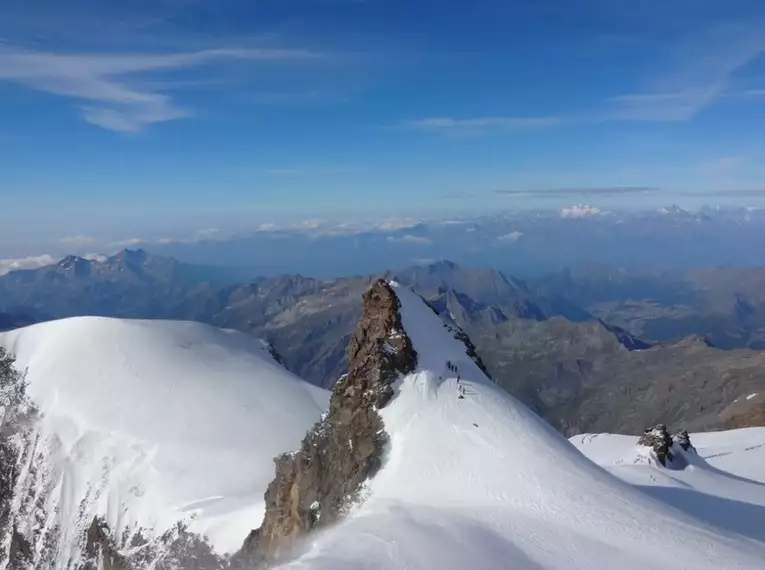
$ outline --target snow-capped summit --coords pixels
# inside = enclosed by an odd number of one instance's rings
[[[350,569],[392,569],[491,570],[506,566],[521,569],[572,569],[757,568],[765,555],[765,546],[722,531],[664,506],[590,462],[556,431],[490,380],[465,334],[444,322],[417,294],[395,283],[378,281],[365,296],[365,311],[349,348],[350,371],[334,389],[328,415],[306,438],[299,450],[279,458],[276,477],[269,487],[264,525],[250,536],[248,563],[283,562],[280,568],[321,570]],[[311,538],[305,535],[316,529],[325,529]],[[289,551],[300,537],[299,550]]]
[[[272,359],[269,345],[237,332],[189,322],[145,321],[82,317],[44,323],[0,334],[0,346],[15,354],[17,367],[26,371],[26,395],[38,414],[37,421],[22,429],[20,445],[1,438],[1,444],[18,456],[9,521],[16,542],[27,545],[28,559],[14,561],[12,568],[79,568],[86,560],[111,549],[127,568],[171,568],[170,559],[184,569],[182,550],[195,543],[193,557],[206,556],[213,560],[238,549],[251,528],[263,516],[263,493],[273,473],[272,457],[296,445],[325,408],[329,393],[301,381]],[[15,547],[6,541],[0,554],[0,561]]]

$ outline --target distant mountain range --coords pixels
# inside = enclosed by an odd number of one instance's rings
[[[611,323],[616,324],[645,339],[653,341],[666,341],[693,334],[703,335],[714,346],[727,349],[747,347],[759,350],[765,348],[765,267],[721,267],[653,272],[639,272],[595,264],[588,264],[571,268],[534,280],[532,286],[548,295],[563,295],[571,302],[583,307],[590,313]]]
[[[264,341],[195,322],[87,317],[60,319],[0,334],[0,458],[0,557],[3,567],[18,570],[65,568],[84,570],[259,570],[307,568],[314,570],[450,570],[512,568],[519,570],[692,568],[696,570],[756,569],[765,557],[765,500],[763,496],[765,428],[702,434],[650,425],[641,437],[589,433],[567,440],[527,407],[496,384],[467,333],[454,324],[473,303],[468,294],[450,291],[448,282],[463,283],[472,295],[494,296],[502,332],[509,336],[520,366],[510,372],[535,379],[524,350],[549,351],[553,360],[570,348],[582,373],[588,362],[629,354],[648,377],[663,364],[661,353],[714,365],[715,350],[696,338],[673,347],[648,347],[628,334],[595,319],[577,324],[560,316],[545,316],[524,284],[486,272],[465,274],[453,264],[440,264],[427,272],[447,304],[446,314],[395,279],[374,279],[356,302],[361,314],[347,347],[347,370],[328,392],[287,372]],[[568,404],[577,404],[580,422],[624,412],[629,422],[646,412],[678,418],[666,403],[674,386],[681,406],[695,406],[695,391],[706,392],[695,377],[671,382],[664,392],[639,380],[630,406],[608,395],[635,388],[631,383],[602,388],[588,379],[564,378],[560,386],[543,386],[548,419],[570,418]],[[335,302],[347,291],[337,282],[327,284],[293,277],[247,287],[244,299],[273,295],[275,319],[298,305],[303,316],[322,312],[318,299]],[[133,252],[113,261],[115,281],[124,273],[148,275],[163,261]],[[104,259],[96,271],[75,259],[62,264],[76,282],[111,274]],[[512,315],[505,288],[524,296],[523,317]],[[707,382],[703,369],[685,366]]]
[[[271,276],[296,273],[323,278],[375,273],[382,270],[449,259],[463,266],[495,268],[518,277],[531,278],[570,266],[591,262],[622,266],[634,271],[672,270],[724,264],[750,266],[765,263],[765,252],[759,245],[765,241],[765,209],[747,208],[704,208],[694,212],[671,206],[651,210],[611,211],[585,204],[559,210],[505,212],[487,216],[461,216],[444,219],[395,219],[376,223],[316,221],[307,224],[281,225],[269,224],[248,234],[226,235],[222,232],[208,239],[154,242],[147,240],[144,246],[156,253],[199,264],[245,265],[258,268],[257,274]]]
[[[687,424],[690,428],[712,428],[734,423],[740,414],[757,415],[733,401],[765,388],[765,355],[755,350],[765,323],[765,269],[718,269],[639,274],[604,266],[581,266],[531,281],[518,280],[493,269],[462,267],[447,260],[386,273],[421,293],[439,313],[468,332],[497,382],[567,434],[598,430],[635,432],[658,422]],[[269,341],[292,371],[313,383],[329,388],[347,368],[345,348],[360,314],[360,298],[374,276],[322,280],[293,275],[255,279],[245,284],[229,284],[210,278],[210,272],[141,250],[126,250],[105,259],[91,260],[70,256],[49,267],[11,272],[0,279],[0,327],[11,328],[36,320],[85,315],[193,320],[246,332]]]
[[[33,324],[45,319],[39,319],[27,314],[19,313],[14,314],[4,313],[0,313],[0,332],[14,329]]]

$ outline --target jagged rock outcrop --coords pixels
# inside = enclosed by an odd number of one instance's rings
[[[638,445],[651,447],[661,465],[666,467],[676,460],[676,454],[672,452],[675,443],[684,451],[694,450],[690,440],[689,434],[686,430],[682,430],[671,436],[665,424],[658,424],[653,428],[647,429],[638,441]],[[678,465],[679,468],[685,465]]]
[[[286,362],[281,354],[269,343],[267,346],[267,350],[272,359],[285,368],[287,368]]]
[[[678,444],[684,451],[688,451],[690,449],[694,449],[691,443],[689,434],[686,430],[682,430],[672,435],[673,442]]]
[[[658,460],[662,465],[666,465],[667,460],[672,460],[673,456],[671,452],[671,448],[673,444],[672,438],[665,424],[658,424],[658,425],[645,431],[638,441],[638,445],[646,446],[652,448]]]
[[[348,372],[334,386],[328,411],[304,439],[299,450],[276,458],[276,476],[265,493],[266,511],[262,526],[251,533],[232,563],[233,568],[260,565],[286,557],[297,541],[315,528],[337,520],[360,498],[363,484],[380,469],[387,438],[382,421],[377,411],[388,403],[394,394],[392,385],[397,378],[414,371],[417,365],[417,355],[402,326],[399,301],[390,284],[378,279],[363,296],[364,310],[347,350],[349,366]]]
[[[101,518],[94,518],[91,524],[86,531],[85,544],[85,552],[86,560],[84,566],[84,570],[133,570],[126,558],[122,555],[116,549],[107,524]]]

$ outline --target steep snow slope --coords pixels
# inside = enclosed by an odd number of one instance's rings
[[[187,523],[190,531],[206,534],[218,552],[234,551],[262,516],[264,491],[273,474],[272,457],[295,446],[326,407],[329,394],[298,379],[273,360],[265,343],[236,332],[188,322],[126,320],[84,317],[50,322],[0,334],[0,345],[16,355],[18,367],[27,369],[28,394],[43,414],[36,446],[45,459],[36,462],[34,471],[22,474],[22,485],[44,497],[44,512],[20,513],[22,534],[39,537],[58,526],[63,535],[58,548],[61,561],[78,559],[82,532],[97,515],[119,536],[141,528],[144,536],[161,533],[179,521]]]
[[[589,434],[576,436],[570,439],[585,455],[621,479],[636,486],[648,494],[684,511],[725,529],[765,542],[765,428],[749,428],[722,432],[691,434],[691,440],[698,454],[673,448],[673,453],[682,453],[690,465],[681,469],[665,469],[649,459],[648,448],[637,445],[638,437],[612,434]]]
[[[391,444],[382,470],[368,484],[365,502],[343,522],[308,541],[300,557],[282,567],[293,569],[332,570],[368,569],[513,570],[614,568],[627,569],[762,569],[765,546],[711,526],[667,507],[614,477],[584,457],[572,445],[519,402],[494,386],[465,352],[465,346],[453,337],[453,333],[415,294],[394,284],[401,303],[402,324],[419,355],[419,370],[400,381],[393,401],[381,411]]]

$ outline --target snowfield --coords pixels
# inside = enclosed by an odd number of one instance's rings
[[[35,471],[22,474],[24,487],[43,496],[47,521],[30,514],[20,527],[26,534],[59,525],[63,532],[59,560],[77,560],[78,538],[96,515],[102,517],[119,536],[142,527],[144,534],[160,533],[179,522],[189,523],[189,530],[205,534],[219,553],[235,552],[251,529],[259,525],[264,511],[263,494],[274,473],[272,457],[295,447],[327,406],[329,393],[303,382],[274,361],[266,344],[240,333],[188,322],[146,321],[84,317],[48,322],[1,334],[0,345],[16,355],[18,368],[27,368],[28,394],[43,414],[38,448],[45,458]]]
[[[569,442],[516,400],[495,386],[465,353],[465,347],[453,337],[453,332],[412,292],[393,284],[400,299],[403,326],[419,356],[419,369],[399,382],[394,400],[381,411],[391,444],[383,468],[368,485],[366,499],[346,520],[307,541],[300,556],[280,568],[322,570],[484,570],[659,569],[762,569],[765,565],[765,545],[724,526],[714,526],[672,507],[627,483],[590,461]]]
[[[663,469],[653,461],[646,447],[636,446],[638,437],[607,434],[589,434],[576,436],[570,439],[585,455],[620,479],[635,486],[651,496],[722,529],[765,542],[765,428],[749,428],[719,432],[691,434],[691,441],[697,450],[697,454],[682,453],[690,463],[683,469]],[[683,451],[673,446],[673,453]]]

